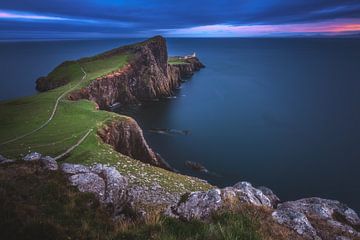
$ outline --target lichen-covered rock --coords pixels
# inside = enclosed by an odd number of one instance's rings
[[[355,211],[347,207],[346,205],[334,200],[330,200],[318,198],[308,198],[295,201],[286,202],[279,205],[275,212],[272,215],[277,222],[295,230],[300,234],[313,239],[338,239],[341,237],[349,237],[352,239],[360,239],[360,232],[357,231],[360,229],[360,220]],[[329,236],[329,229],[334,233],[330,238]]]
[[[80,173],[69,176],[69,180],[71,184],[75,186],[82,192],[90,192],[95,194],[97,198],[101,201],[104,201],[105,189],[105,182],[103,178],[102,178],[98,175],[94,173],[90,172],[91,173]]]
[[[214,189],[204,192],[195,192],[191,193],[188,197],[184,196],[188,199],[182,199],[182,202],[179,202],[178,206],[173,208],[173,213],[181,218],[188,220],[195,219],[206,219],[210,217],[212,213],[219,209],[223,203],[221,196],[221,189]]]
[[[72,185],[76,186],[80,191],[85,192],[90,192],[95,194],[98,199],[108,210],[114,216],[119,215],[127,202],[127,191],[128,183],[127,179],[118,172],[114,167],[110,167],[100,164],[95,165],[91,167],[84,166],[79,164],[74,164],[64,163],[61,167],[63,172],[69,175],[68,179]]]
[[[11,163],[16,162],[14,160],[8,159],[1,155],[0,156],[0,164]]]
[[[231,187],[227,187],[223,189],[214,189],[203,192],[194,192],[183,196],[179,203],[170,207],[166,212],[167,215],[181,218],[189,220],[194,219],[198,219],[205,220],[209,218],[211,214],[220,209],[232,208],[243,204],[247,204],[257,206],[262,206],[272,208],[271,200],[260,190],[255,188],[248,182],[240,182]]]
[[[90,168],[86,166],[78,164],[75,164],[65,163],[61,165],[61,169],[64,173],[69,174],[85,173],[89,173],[90,172]]]
[[[272,204],[269,198],[259,189],[255,188],[248,182],[240,182],[236,184],[232,187],[235,189],[237,195],[241,201],[252,204],[258,206],[263,206],[272,207]]]
[[[307,218],[306,215],[301,212],[288,208],[290,209],[283,209],[277,210],[273,212],[272,216],[278,223],[286,226],[292,229],[298,233],[299,234],[307,238],[314,239],[320,239],[316,231]]]
[[[258,187],[258,189],[270,200],[271,204],[274,208],[280,203],[280,200],[278,196],[274,194],[272,190],[266,187],[262,186]]]
[[[48,170],[55,171],[59,169],[57,168],[59,168],[57,163],[55,159],[49,156],[44,156],[46,157],[41,157],[40,161],[43,167]]]
[[[41,154],[36,152],[33,152],[28,154],[22,159],[25,161],[36,161],[40,160],[42,156]]]
[[[103,203],[107,204],[112,210],[116,215],[121,211],[123,206],[126,204],[127,198],[127,193],[128,179],[123,176],[113,167],[108,167],[101,164],[96,164],[95,166],[91,167],[91,171],[102,177],[106,185],[105,194],[103,198]]]

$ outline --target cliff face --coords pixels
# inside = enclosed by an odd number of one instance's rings
[[[102,129],[98,130],[98,134],[102,139],[106,143],[112,146],[117,151],[134,159],[136,159],[149,164],[167,169],[172,170],[170,166],[156,153],[150,148],[143,137],[143,133],[141,129],[136,122],[136,121],[131,118],[127,118],[126,120],[112,122],[107,125]]]
[[[117,71],[97,79],[88,86],[78,91],[74,92],[69,95],[69,99],[73,100],[82,99],[87,99],[95,101],[101,109],[108,109],[112,104],[117,103],[124,105],[135,104],[144,101],[171,96],[173,92],[181,83],[182,78],[190,76],[204,66],[197,58],[187,59],[185,64],[168,65],[168,55],[165,38],[160,37],[155,37],[139,44],[130,46],[124,48],[131,56],[128,64]]]
[[[108,110],[115,103],[124,106],[154,99],[171,96],[174,90],[179,87],[183,78],[191,76],[195,71],[199,70],[205,66],[195,57],[181,60],[182,64],[169,64],[167,48],[165,38],[158,36],[140,43],[119,48],[104,53],[97,56],[99,58],[104,58],[109,57],[113,54],[123,54],[128,56],[127,64],[113,72],[94,80],[87,86],[81,89],[73,91],[68,95],[68,99],[73,100],[87,99],[95,102],[99,109]],[[123,154],[146,163],[167,169],[172,170],[171,168],[159,155],[149,148],[143,136],[142,131],[135,121],[129,118],[125,121],[114,122],[101,129],[98,133],[105,143],[110,144],[117,151]],[[78,71],[79,66],[88,59],[81,59],[76,62],[65,62],[57,67],[55,70],[46,77],[39,78],[37,81],[37,89],[41,91],[46,91],[67,84],[71,73]]]

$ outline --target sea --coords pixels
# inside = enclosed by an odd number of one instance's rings
[[[172,98],[164,99],[117,111],[132,116],[139,123],[150,146],[172,166],[182,173],[202,178],[219,187],[229,186],[241,181],[251,182],[255,186],[268,186],[284,201],[315,196],[340,200],[360,213],[360,39],[302,38],[170,38],[167,42],[170,55],[183,55],[195,53],[206,67],[184,82]],[[0,42],[0,101],[36,94],[35,81],[39,76],[45,75],[64,60],[70,60],[96,54],[115,47],[139,41],[144,39],[108,39],[104,40],[55,40],[8,42]],[[195,171],[188,166],[187,161],[199,163],[207,169],[207,173]]]

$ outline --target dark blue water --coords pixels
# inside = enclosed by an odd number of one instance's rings
[[[202,177],[219,186],[231,185],[240,180],[247,180],[256,185],[265,185],[273,189],[282,199],[289,200],[305,197],[316,196],[341,200],[360,212],[360,107],[360,40],[348,39],[169,39],[169,52],[174,55],[187,54],[195,51],[207,67],[198,73],[177,92],[177,98],[144,105],[130,113],[144,129],[145,136],[152,148],[161,154],[170,164],[184,173]],[[1,80],[1,98],[5,99],[34,93],[34,78],[46,73],[62,61],[99,52],[134,40],[108,40],[106,41],[83,41],[22,43],[0,44]],[[202,163],[213,175],[200,175],[191,171],[183,163],[188,160]],[[146,130],[154,128],[165,128],[191,131],[189,136],[173,134],[165,135],[151,133]]]

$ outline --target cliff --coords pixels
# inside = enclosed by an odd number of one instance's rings
[[[178,88],[184,78],[188,77],[205,66],[195,57],[179,60],[174,64],[169,64],[168,53],[165,39],[159,35],[143,42],[122,47],[117,48],[95,56],[81,59],[74,61],[66,61],[57,67],[45,77],[41,77],[36,82],[38,91],[45,91],[56,88],[77,81],[82,78],[84,79],[84,83],[69,93],[66,98],[74,101],[82,99],[87,99],[97,103],[98,109],[109,110],[112,105],[116,104],[122,106],[133,104],[137,104],[141,102],[171,96],[176,88]],[[155,166],[170,170],[172,168],[156,153],[150,149],[143,136],[142,131],[134,120],[128,118],[124,121],[115,120],[108,124],[97,132],[104,142],[110,145],[117,151],[130,157]],[[87,74],[85,80],[82,76],[83,72]],[[94,72],[99,74],[94,77]]]
[[[160,155],[154,152],[148,145],[143,137],[143,133],[141,129],[136,122],[136,121],[131,118],[127,118],[126,120],[120,121],[114,121],[105,125],[104,127],[98,130],[98,134],[104,142],[112,146],[117,151],[121,153],[134,159],[140,160],[145,163],[149,163],[149,164],[169,170],[173,169],[162,159]]]
[[[171,96],[176,88],[181,84],[181,80],[185,77],[191,76],[194,72],[199,70],[205,66],[196,58],[184,59],[182,64],[168,64],[168,53],[165,39],[159,36],[157,36],[146,41],[135,45],[126,46],[118,50],[130,55],[129,61],[125,66],[110,73],[100,77],[93,81],[86,87],[73,92],[67,97],[71,100],[88,99],[94,101],[99,105],[100,109],[107,109],[115,103],[122,105],[136,104],[145,101]],[[40,80],[37,85],[40,86]]]

